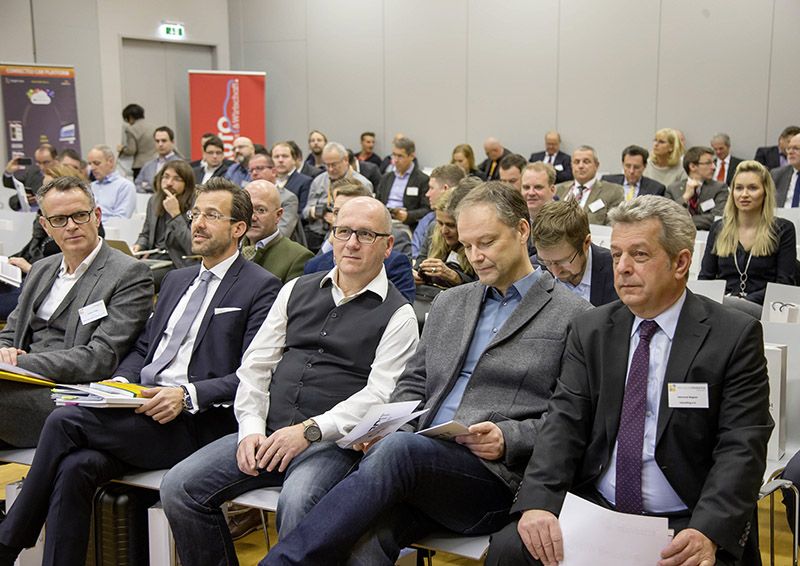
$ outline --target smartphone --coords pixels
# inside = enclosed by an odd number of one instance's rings
[[[24,166],[28,166],[32,165],[33,161],[30,157],[20,157],[16,159],[16,161],[17,165]]]

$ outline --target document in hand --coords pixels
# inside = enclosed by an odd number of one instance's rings
[[[81,385],[57,384],[53,390],[51,396],[57,406],[69,406],[74,405],[99,408],[127,408],[140,406],[148,400],[140,396],[140,391],[147,388],[137,384],[118,384],[127,386],[127,388],[117,388],[108,384],[116,382],[101,382]]]
[[[22,272],[20,268],[11,264],[6,256],[0,256],[0,282],[3,282],[18,288],[21,286],[22,278]]]
[[[598,564],[613,564],[617,566],[640,566],[646,564],[656,564],[660,559],[660,552],[672,541],[672,532],[668,527],[668,519],[626,514],[609,510],[567,492],[559,519],[564,547],[564,560],[560,562],[560,566],[594,566]]]
[[[452,420],[445,423],[419,431],[416,434],[444,440],[451,440],[457,436],[463,435],[469,433],[469,429],[466,425]]]
[[[371,406],[362,420],[345,436],[336,442],[342,448],[351,448],[355,444],[364,443],[390,434],[398,430],[401,426],[426,412],[428,409],[413,411],[419,405],[419,401],[409,401]]]
[[[55,385],[54,381],[38,374],[6,363],[0,362],[0,380],[13,381],[31,384],[35,385],[51,387]]]

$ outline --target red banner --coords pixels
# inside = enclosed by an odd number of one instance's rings
[[[225,144],[225,158],[232,158],[233,154],[232,142],[236,137],[245,136],[249,138],[255,143],[265,144],[265,73],[243,72],[189,71],[190,110],[191,118],[191,147],[192,159],[202,159],[200,142],[202,134],[212,132],[219,136]]]

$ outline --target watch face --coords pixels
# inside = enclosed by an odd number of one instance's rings
[[[310,425],[304,429],[304,437],[310,442],[315,442],[321,440],[321,431],[319,427],[315,425]]]

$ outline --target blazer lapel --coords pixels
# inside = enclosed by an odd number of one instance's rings
[[[197,349],[203,338],[210,324],[216,308],[220,305],[222,301],[238,279],[239,273],[246,260],[240,254],[225,274],[225,276],[220,283],[209,305],[204,314],[203,319],[194,343],[193,351]]]
[[[63,313],[65,309],[74,303],[76,307],[71,309],[67,323],[64,340],[65,347],[72,347],[76,331],[80,323],[78,309],[86,305],[93,290],[96,285],[105,266],[110,250],[107,244],[103,243],[97,255],[88,269],[80,278],[71,289],[54,312],[51,319],[55,319]]]
[[[152,361],[152,358],[163,336],[167,325],[171,316],[180,300],[184,296],[199,272],[199,265],[196,270],[188,270],[182,273],[183,279],[176,287],[174,292],[167,295],[162,290],[158,298],[159,308],[155,310],[154,317],[159,315],[159,313],[164,313],[160,318],[154,321],[154,325],[149,336],[148,357],[146,362]]]
[[[603,355],[607,356],[607,360],[600,365],[603,372],[600,381],[600,389],[599,400],[606,407],[605,414],[606,434],[610,456],[618,431],[626,381],[631,332],[634,316],[626,306],[621,304],[609,319],[605,332],[607,339],[605,343],[613,347],[607,348]]]
[[[668,383],[684,383],[692,363],[705,340],[710,328],[704,321],[707,317],[707,313],[702,303],[687,289],[687,297],[678,321],[666,370],[660,398],[656,440],[657,445],[674,411],[668,406]]]

